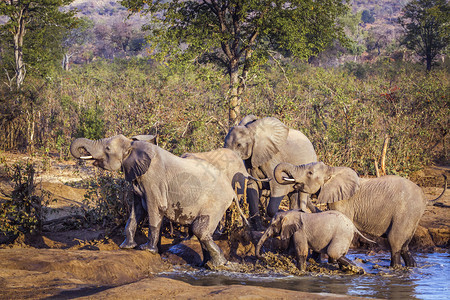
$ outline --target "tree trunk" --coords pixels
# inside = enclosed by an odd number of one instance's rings
[[[25,29],[24,10],[21,10],[19,15],[18,22],[18,26],[14,35],[14,47],[15,63],[16,83],[17,89],[20,89],[23,83],[25,76],[26,72],[24,63],[23,58],[23,40],[25,33]]]
[[[237,125],[240,114],[240,97],[239,92],[238,61],[233,59],[230,64],[230,90],[229,113],[229,129],[233,126]]]
[[[432,66],[432,62],[431,55],[427,55],[426,58],[426,67],[427,71],[430,71]]]

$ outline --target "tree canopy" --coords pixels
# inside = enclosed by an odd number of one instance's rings
[[[403,43],[407,48],[415,51],[426,63],[427,71],[431,70],[432,64],[438,54],[448,47],[450,40],[450,6],[447,0],[414,0],[407,4],[403,10],[403,15],[399,18],[399,22],[403,27],[405,31],[405,35],[403,39]]]
[[[270,50],[282,50],[291,55],[301,59],[306,59],[325,49],[335,38],[345,42],[345,34],[336,20],[348,10],[347,1],[335,0],[316,1],[312,0],[274,1],[250,0],[180,0],[168,1],[124,0],[120,2],[132,12],[150,15],[150,23],[144,27],[149,32],[148,40],[152,48],[154,56],[162,60],[168,57],[188,61],[213,60],[220,63],[228,72],[230,79],[230,96],[228,100],[230,125],[234,125],[239,117],[240,99],[252,69],[264,62],[270,57]]]
[[[7,0],[5,1],[0,1],[0,16],[6,16],[8,21],[0,27],[2,35],[11,41],[9,48],[14,54],[14,76],[7,75],[10,83],[15,80],[17,90],[21,87],[25,78],[26,72],[26,66],[28,62],[39,61],[40,65],[52,55],[49,50],[59,49],[59,43],[62,38],[61,32],[65,30],[76,26],[75,10],[64,11],[61,8],[73,2],[73,0]],[[28,31],[30,38],[28,43],[25,42],[25,37]],[[27,51],[28,57],[23,56]],[[23,49],[28,45],[28,49]],[[52,41],[57,43],[51,44]]]

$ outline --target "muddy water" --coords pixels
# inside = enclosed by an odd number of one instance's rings
[[[201,270],[166,273],[162,276],[184,281],[194,285],[227,285],[236,284],[258,286],[317,293],[331,293],[374,298],[403,299],[450,299],[450,253],[416,253],[417,268],[394,270],[389,269],[390,258],[388,254],[382,254],[370,256],[356,253],[346,255],[359,266],[364,268],[367,273],[366,275],[326,275],[314,273],[309,273],[304,276],[294,276],[278,274],[252,274],[229,272],[216,272]]]

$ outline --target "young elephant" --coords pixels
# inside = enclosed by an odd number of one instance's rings
[[[318,253],[324,253],[328,255],[330,261],[337,262],[342,270],[344,266],[354,265],[345,256],[356,232],[364,238],[349,219],[343,214],[337,211],[328,211],[317,213],[304,213],[299,210],[291,210],[287,211],[280,211],[272,218],[271,223],[259,241],[256,247],[256,256],[261,259],[260,250],[267,238],[279,233],[282,240],[288,239],[292,237],[296,254],[298,268],[302,271],[306,271],[306,260],[309,248]]]
[[[297,166],[287,163],[279,164],[274,171],[274,177],[278,183],[292,185],[297,189],[308,194],[318,194],[318,203],[328,203],[329,209],[340,211],[353,221],[358,230],[376,236],[387,237],[391,252],[391,267],[397,267],[401,266],[400,256],[404,259],[406,266],[412,267],[417,265],[409,250],[408,246],[429,201],[437,201],[445,192],[447,184],[446,178],[444,192],[436,199],[428,201],[420,187],[409,180],[401,177],[391,175],[368,179],[359,177],[355,171],[346,167],[334,167],[328,166],[321,162],[317,162]]]

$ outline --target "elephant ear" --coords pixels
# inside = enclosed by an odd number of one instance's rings
[[[153,158],[153,150],[152,152],[150,146],[147,142],[139,141],[134,141],[131,145],[127,152],[128,156],[124,160],[122,164],[123,170],[125,174],[125,179],[130,182],[146,173],[151,163],[151,159]]]
[[[138,135],[131,137],[131,140],[136,141],[145,141],[151,143],[155,145],[158,145],[158,136],[156,135]]]
[[[257,118],[257,117],[252,114],[245,116],[240,122],[238,125],[239,126],[244,126],[258,119]]]
[[[259,167],[268,161],[279,152],[286,142],[289,132],[289,128],[278,119],[272,117],[268,117],[263,119],[257,120],[247,125],[249,129],[254,131],[254,142],[251,161],[253,167]]]
[[[292,212],[288,214],[281,220],[281,229],[280,238],[283,240],[289,239],[296,231],[300,229],[303,225],[300,212]]]
[[[359,189],[360,185],[360,180],[356,172],[350,168],[344,167],[330,167],[329,178],[324,184],[321,188],[318,198],[318,203],[331,203],[351,198]]]

